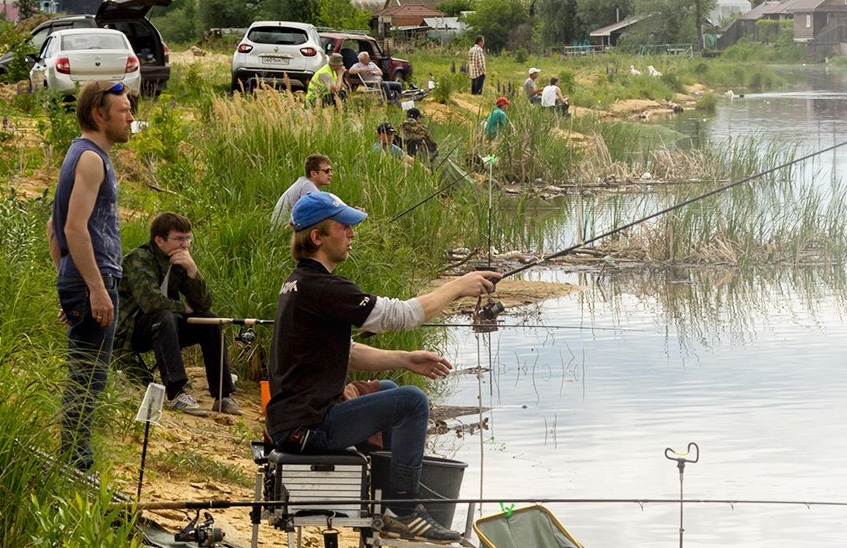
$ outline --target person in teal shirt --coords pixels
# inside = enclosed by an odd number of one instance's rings
[[[484,131],[485,135],[488,140],[492,140],[497,137],[500,132],[508,125],[509,121],[505,111],[505,107],[510,104],[510,101],[504,97],[499,97],[496,101],[496,107],[486,120]]]
[[[410,156],[401,148],[394,143],[395,130],[391,124],[387,122],[382,122],[377,128],[377,133],[378,141],[373,144],[372,150],[374,153],[387,154],[396,158],[410,165],[414,163],[414,159]]]

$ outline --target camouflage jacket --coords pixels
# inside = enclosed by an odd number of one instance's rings
[[[415,141],[422,142],[426,147],[427,151],[431,154],[437,150],[437,145],[430,135],[429,130],[418,121],[410,117],[403,121],[399,126],[399,134],[404,144]]]
[[[116,330],[114,346],[116,358],[132,351],[131,344],[136,318],[141,313],[149,313],[160,310],[168,310],[178,313],[185,313],[185,304],[189,305],[195,312],[205,312],[212,308],[212,297],[205,281],[199,271],[196,278],[190,278],[182,267],[173,267],[168,278],[167,296],[163,295],[160,288],[169,268],[169,257],[153,243],[149,242],[130,251],[123,259],[123,274],[119,287],[118,321]]]

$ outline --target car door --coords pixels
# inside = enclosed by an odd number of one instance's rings
[[[55,48],[56,39],[54,35],[49,35],[43,42],[35,63],[31,69],[30,74],[30,82],[33,90],[42,89],[46,87],[46,76],[51,55]]]

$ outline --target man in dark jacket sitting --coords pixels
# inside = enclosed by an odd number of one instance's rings
[[[234,390],[231,373],[222,346],[221,325],[187,323],[190,317],[215,318],[212,308],[212,296],[190,252],[193,239],[190,220],[175,213],[165,212],[153,219],[150,228],[150,242],[131,250],[123,259],[123,275],[119,287],[119,316],[114,345],[125,353],[154,351],[168,400],[168,405],[171,409],[195,415],[206,415],[197,402],[185,389],[188,379],[181,354],[181,348],[199,344],[202,352],[210,393],[215,398],[212,410],[234,415],[242,415],[241,407],[231,395]]]

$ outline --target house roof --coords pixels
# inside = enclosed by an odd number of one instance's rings
[[[410,17],[444,17],[445,13],[426,6],[421,4],[406,4],[408,5],[392,6],[377,12],[377,16]]]
[[[738,17],[740,19],[747,19],[753,21],[757,21],[767,15],[774,15],[782,12],[785,2],[763,2],[754,8]]]
[[[816,11],[817,8],[826,3],[826,0],[790,0],[784,10],[789,13],[802,12],[809,12]]]
[[[612,33],[630,26],[650,16],[648,15],[641,15],[639,16],[630,16],[618,22],[595,30],[589,33],[591,37],[609,37]]]
[[[467,28],[467,24],[459,21],[459,17],[425,17],[424,22],[430,30],[459,30]]]

